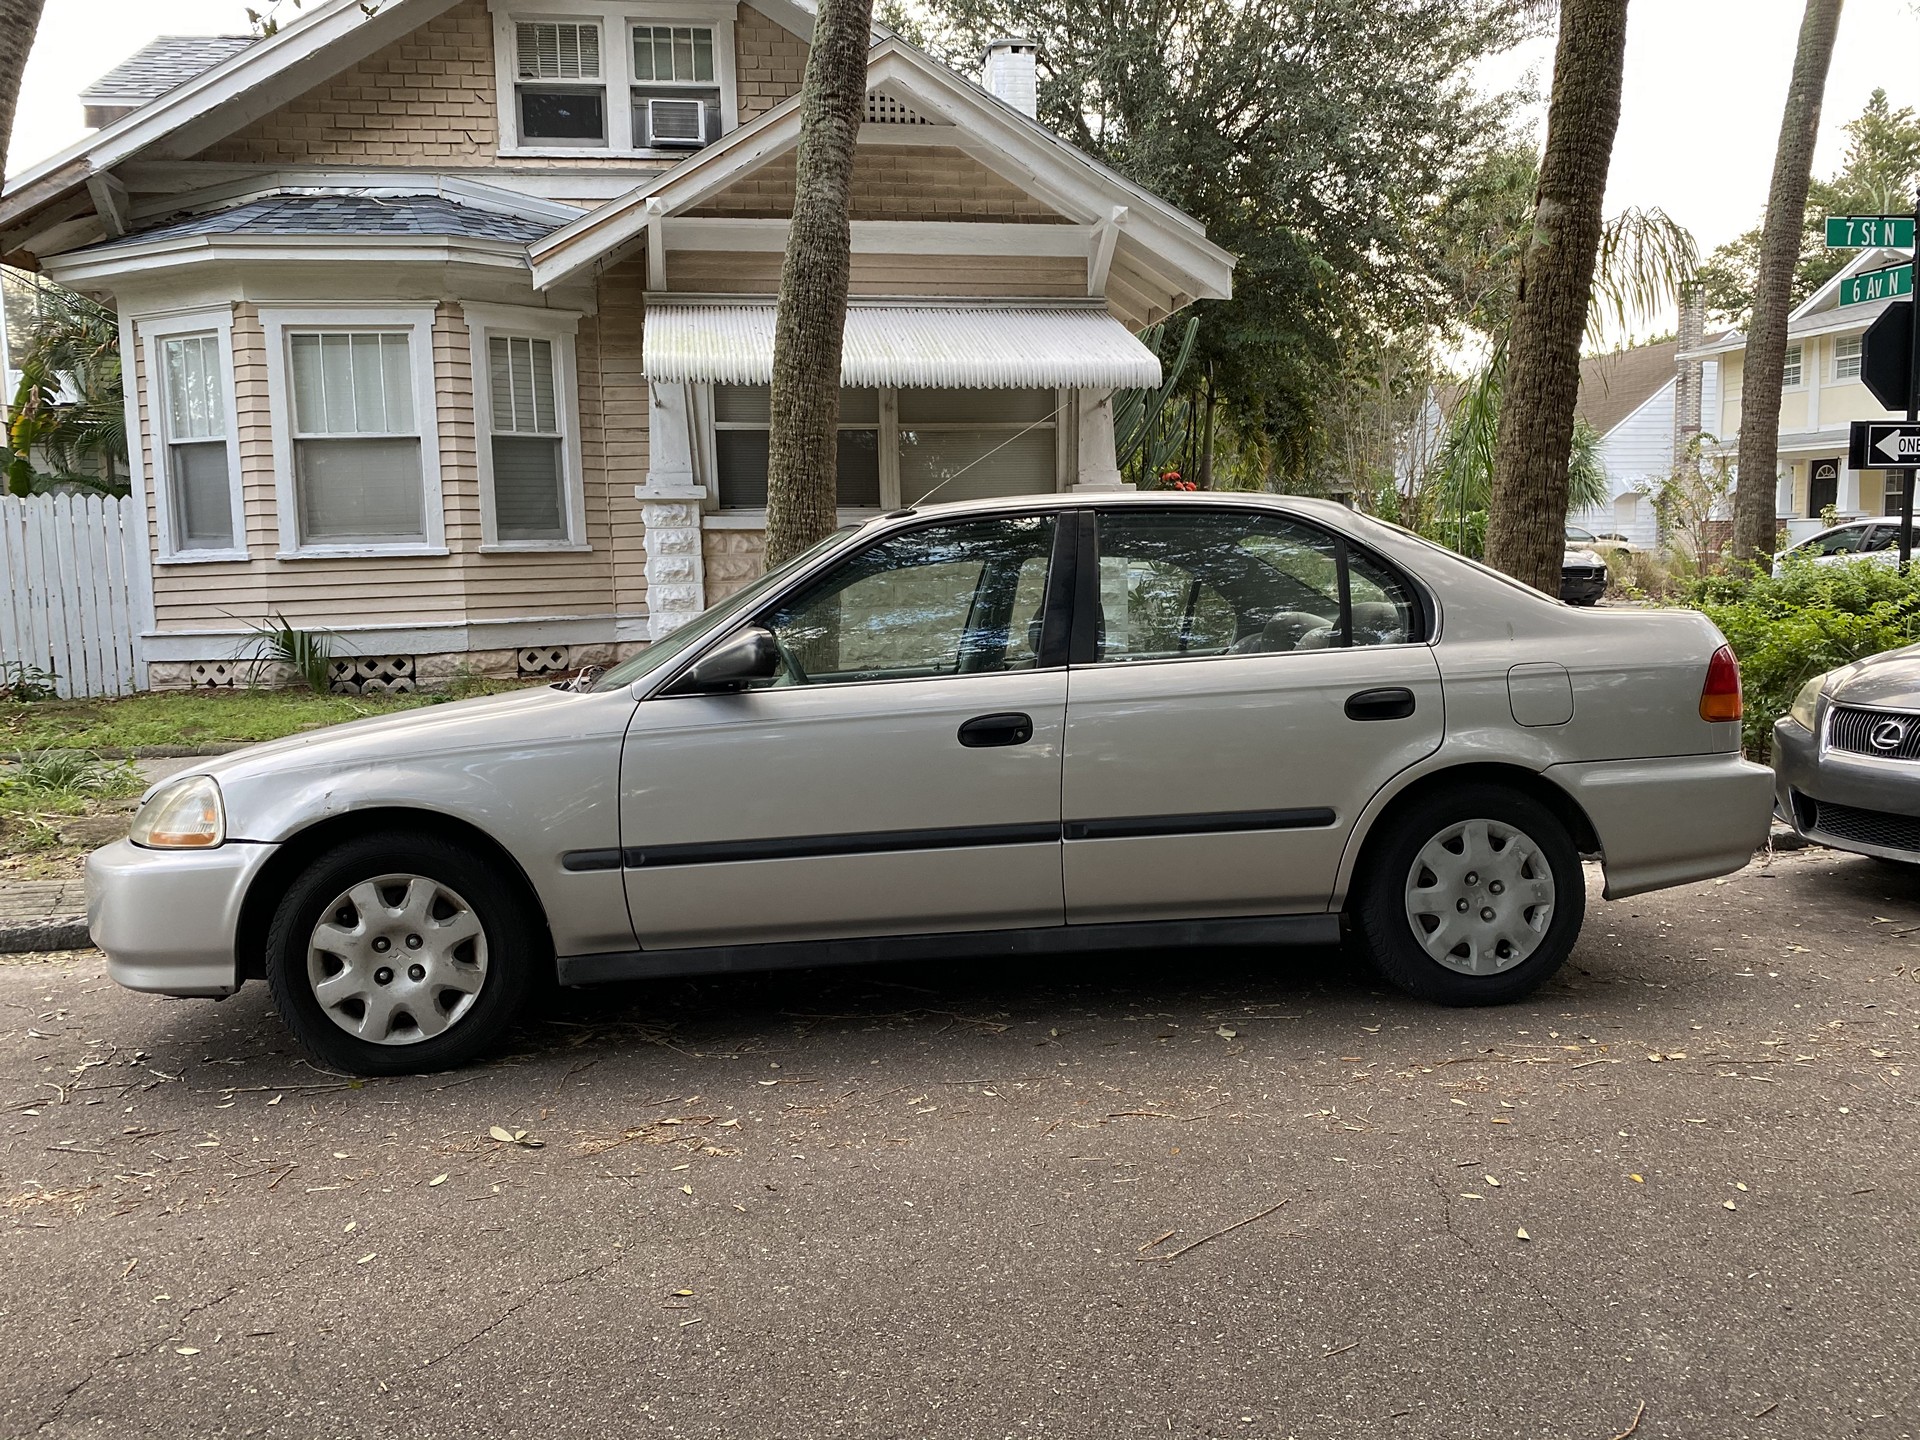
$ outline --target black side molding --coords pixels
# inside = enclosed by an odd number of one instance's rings
[[[933,960],[1207,946],[1331,946],[1340,943],[1340,916],[1325,914],[1087,925],[1064,925],[1007,930],[606,953],[565,957],[556,961],[560,983],[578,987],[629,980],[908,960]]]
[[[1063,830],[1065,840],[1078,840],[1190,835],[1329,827],[1336,822],[1336,811],[1325,806],[1268,811],[1220,812],[1159,816],[1118,817],[1065,822]]]

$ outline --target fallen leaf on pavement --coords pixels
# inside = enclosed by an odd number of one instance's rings
[[[434,1177],[428,1182],[429,1188],[437,1187],[445,1183],[449,1177],[445,1172]]]
[[[1516,1238],[1522,1241],[1530,1241],[1532,1237],[1525,1228],[1519,1228],[1516,1232]]]
[[[191,1356],[199,1354],[200,1350],[195,1347],[183,1346],[175,1348],[175,1353],[182,1356]]]

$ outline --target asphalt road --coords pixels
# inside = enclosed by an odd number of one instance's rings
[[[98,956],[0,967],[0,1436],[152,1436],[1299,1437],[1881,1437],[1920,1431],[1919,1288],[1920,881],[1860,859],[1808,850],[1718,883],[1593,908],[1575,961],[1532,1003],[1497,1011],[1434,1010],[1385,993],[1342,955],[1207,953],[964,967],[917,966],[639,986],[572,997],[500,1063],[449,1076],[349,1084],[300,1061],[258,985],[222,1005],[132,997],[106,982]]]

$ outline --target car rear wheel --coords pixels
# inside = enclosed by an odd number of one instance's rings
[[[275,1004],[305,1049],[330,1067],[364,1075],[418,1073],[455,1067],[487,1053],[499,1042],[527,1001],[545,957],[545,933],[515,884],[473,853],[437,837],[425,835],[366,836],[323,854],[295,881],[276,911],[268,931],[266,971]]]
[[[1504,1004],[1528,995],[1561,967],[1576,941],[1584,914],[1584,881],[1577,851],[1564,826],[1546,807],[1520,793],[1495,786],[1473,785],[1436,793],[1393,817],[1392,829],[1370,853],[1352,915],[1373,961],[1387,980],[1414,995],[1448,1005]]]

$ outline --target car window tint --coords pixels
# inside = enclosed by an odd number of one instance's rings
[[[1811,541],[1808,548],[1814,555],[1829,555],[1855,552],[1859,547],[1863,532],[1859,527],[1836,531]]]
[[[784,659],[775,685],[842,683],[982,673],[1034,667],[1055,523],[1051,516],[1024,516],[929,527],[895,535],[852,556],[797,597],[762,618],[780,643]]]
[[[1342,644],[1339,551],[1331,535],[1280,517],[1240,510],[1190,511],[1125,510],[1103,513],[1099,520],[1101,622],[1097,628],[1099,663],[1116,663],[1235,654],[1274,653]],[[1356,644],[1403,643],[1417,631],[1412,597],[1390,569],[1356,551],[1350,568]]]
[[[1882,525],[1873,527],[1866,532],[1866,537],[1860,549],[1864,552],[1879,552],[1890,548],[1897,542],[1897,529]]]

